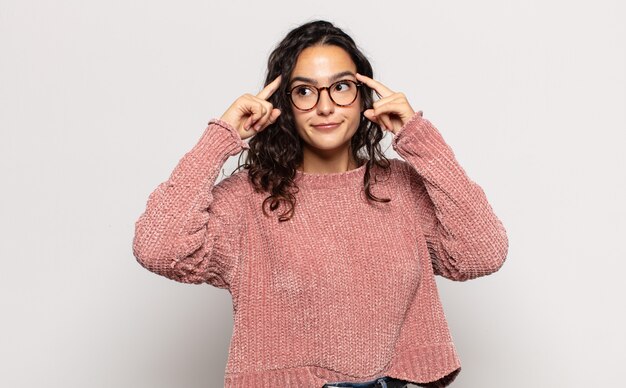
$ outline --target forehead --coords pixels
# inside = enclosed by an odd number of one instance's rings
[[[321,46],[312,46],[305,49],[299,55],[293,70],[291,78],[300,77],[304,77],[322,81],[328,81],[334,75],[341,72],[350,71],[356,74],[356,66],[347,52],[342,48],[332,45],[325,45]]]

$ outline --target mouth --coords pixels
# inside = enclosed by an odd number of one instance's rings
[[[340,124],[341,123],[328,122],[330,123],[323,123],[315,125],[313,125],[314,128],[319,129],[326,130],[333,129],[337,128]]]

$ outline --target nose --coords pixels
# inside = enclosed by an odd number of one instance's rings
[[[334,112],[335,106],[334,102],[330,98],[329,89],[325,89],[320,91],[319,102],[318,100],[317,109],[318,114],[325,115],[330,114]]]

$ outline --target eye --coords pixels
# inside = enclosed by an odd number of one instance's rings
[[[301,85],[294,88],[294,94],[304,97],[312,95],[314,93],[311,87],[307,85]]]
[[[337,91],[341,92],[349,90],[352,88],[352,83],[348,81],[340,81],[336,83],[334,89]]]

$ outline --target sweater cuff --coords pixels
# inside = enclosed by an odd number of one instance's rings
[[[432,147],[438,148],[443,152],[449,148],[442,136],[439,132],[428,119],[423,118],[423,111],[419,111],[401,128],[396,133],[391,142],[393,149],[397,151],[401,148],[410,148],[414,151],[414,146],[408,146],[409,143],[412,143],[412,139],[417,139],[420,150],[421,146],[428,143]]]
[[[212,118],[208,123],[208,125],[214,124],[226,129],[233,138],[242,148],[242,149],[246,150],[250,148],[247,142],[243,141],[237,130],[229,123],[223,120],[216,118]]]
[[[402,135],[406,128],[410,126],[420,125],[419,124],[420,122],[424,120],[423,117],[423,112],[424,111],[420,110],[413,115],[398,131],[394,133],[392,140],[392,144],[395,148],[395,146],[400,138],[404,137]]]

